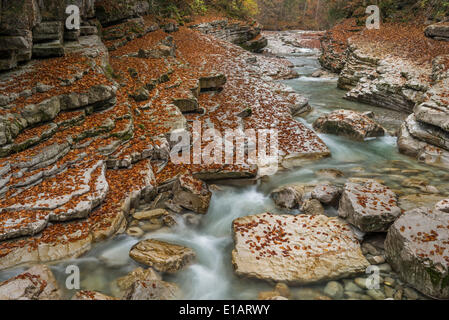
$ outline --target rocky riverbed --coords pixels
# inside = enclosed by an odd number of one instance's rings
[[[0,81],[3,124],[1,145],[0,282],[0,299],[72,299],[81,300],[139,299],[363,299],[370,300],[447,298],[449,236],[448,225],[449,174],[445,165],[444,100],[446,70],[440,57],[433,64],[416,67],[399,62],[398,57],[371,56],[366,52],[368,44],[349,39],[337,53],[332,35],[327,33],[320,44],[321,33],[297,31],[261,33],[260,26],[203,16],[182,27],[172,20],[156,21],[137,2],[118,16],[116,11],[97,15],[101,0],[95,7],[86,0],[82,34],[66,36],[56,15],[48,21],[38,18],[52,8],[28,6],[23,14],[33,18],[23,30],[37,30],[30,43],[32,55],[52,57],[17,65],[4,63]],[[192,130],[194,121],[200,121],[203,129],[279,129],[279,173],[266,177],[258,164],[224,165],[181,165],[170,162],[170,133],[176,130]],[[406,138],[419,140],[420,152],[437,152],[440,158],[419,157],[420,161],[399,153]],[[65,288],[66,269],[74,264],[81,270],[81,288]],[[428,105],[435,102],[442,117],[432,118]],[[44,42],[59,40],[58,50]],[[23,53],[11,44],[11,55]],[[425,82],[424,75],[434,78],[433,82]]]

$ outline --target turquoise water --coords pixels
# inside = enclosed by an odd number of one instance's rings
[[[268,211],[277,212],[268,196],[271,191],[278,186],[294,182],[303,183],[315,183],[327,178],[321,178],[315,174],[316,170],[330,168],[341,170],[346,176],[334,182],[343,184],[348,177],[376,177],[383,180],[393,189],[401,189],[399,177],[386,173],[386,168],[411,169],[420,170],[420,175],[432,180],[432,184],[439,187],[440,191],[449,192],[444,182],[447,178],[447,173],[419,164],[415,161],[397,153],[396,138],[390,135],[364,142],[355,142],[342,137],[319,134],[332,151],[332,157],[311,163],[299,168],[277,174],[261,181],[256,185],[241,187],[220,186],[221,190],[214,192],[209,210],[198,227],[186,226],[181,221],[175,229],[162,229],[156,232],[146,234],[144,238],[155,238],[187,246],[193,248],[197,254],[197,262],[174,276],[164,276],[164,280],[176,282],[181,288],[186,299],[256,299],[259,292],[271,290],[273,286],[260,281],[241,279],[234,275],[231,263],[231,252],[233,245],[231,225],[234,218]],[[310,99],[310,103],[314,110],[304,118],[297,119],[310,127],[317,117],[334,109],[343,108],[364,111],[374,111],[379,121],[393,132],[398,126],[405,115],[348,101],[343,99],[345,92],[336,88],[337,79],[333,77],[322,79],[312,78],[311,74],[319,68],[316,54],[309,53],[289,57],[300,75],[298,79],[283,82]],[[66,279],[65,266],[72,264],[79,265],[81,272],[81,289],[96,290],[106,294],[117,295],[118,291],[113,283],[115,279],[128,273],[138,266],[128,255],[130,247],[140,240],[124,235],[120,235],[109,241],[99,244],[84,257],[51,266],[63,288]],[[23,268],[0,272],[0,281],[7,279],[21,272]],[[327,208],[327,215],[336,215],[335,209]],[[67,290],[65,295],[70,298],[75,292]],[[310,286],[317,290],[322,289],[322,285]]]

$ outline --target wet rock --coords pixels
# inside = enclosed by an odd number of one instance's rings
[[[446,198],[445,196],[433,194],[425,194],[420,193],[416,194],[407,195],[399,197],[398,206],[403,210],[408,211],[420,207],[433,208],[437,202],[442,201]]]
[[[319,290],[310,288],[303,288],[301,289],[295,290],[293,294],[294,299],[301,300],[331,300],[331,298],[327,296],[322,294]]]
[[[445,299],[449,297],[449,288],[447,285],[449,261],[447,253],[447,244],[449,237],[449,232],[448,213],[425,208],[419,208],[404,213],[389,229],[385,243],[386,257],[396,272],[398,272],[402,279],[423,293],[432,297]]]
[[[370,289],[367,291],[367,295],[371,297],[375,300],[382,300],[386,299],[386,297],[384,293],[381,290],[377,289]]]
[[[401,209],[397,205],[396,195],[387,187],[373,180],[360,184],[350,182],[345,184],[343,194],[341,198],[338,212],[340,217],[344,218],[349,222],[357,227],[362,231],[367,232],[383,232],[387,231],[390,225],[398,218],[401,213]]]
[[[407,187],[419,189],[420,191],[430,193],[439,193],[437,189],[433,186],[429,185],[429,181],[425,179],[413,178],[407,178],[402,181],[401,184],[403,187]]]
[[[386,298],[394,298],[394,295],[396,291],[392,288],[388,286],[383,286]]]
[[[158,271],[163,272],[174,273],[184,268],[194,260],[196,255],[192,249],[185,247],[156,240],[150,239],[141,241],[132,247],[130,251],[130,257],[138,262],[154,268]]]
[[[120,278],[116,280],[117,285],[120,290],[125,291],[132,287],[133,284],[138,281],[143,281],[162,280],[160,275],[152,268],[144,269],[139,267],[134,270],[125,276]]]
[[[258,300],[270,300],[276,297],[280,296],[279,292],[275,291],[263,291],[265,292],[260,292],[258,295]]]
[[[338,110],[321,117],[316,120],[313,125],[314,129],[323,133],[341,135],[362,141],[368,138],[383,136],[385,135],[385,129],[371,119],[357,112],[349,110]]]
[[[312,111],[312,108],[309,103],[309,100],[305,97],[295,92],[289,94],[289,98],[293,98],[294,102],[289,106],[291,114],[295,117],[298,116],[303,116]]]
[[[288,286],[284,283],[277,283],[274,290],[278,292],[280,296],[287,298],[289,298],[291,296],[291,292]]]
[[[398,148],[400,152],[404,154],[415,158],[422,162],[436,166],[445,168],[449,168],[449,152],[446,150],[428,143],[420,140],[412,136],[408,129],[406,123],[403,123],[399,131],[398,138]],[[434,117],[440,117],[439,115]]]
[[[360,288],[363,289],[367,289],[367,280],[368,279],[359,277],[354,279],[354,283]]]
[[[278,188],[271,192],[270,196],[273,200],[276,205],[281,208],[290,209],[299,208],[302,204],[302,199],[305,192],[304,186],[300,185],[289,185]]]
[[[152,209],[154,210],[138,211],[133,214],[133,218],[139,220],[149,220],[162,218],[167,215],[169,214],[167,210],[163,209]]]
[[[57,282],[51,270],[45,265],[35,265],[21,274],[0,284],[0,300],[58,300],[62,298],[62,294],[60,290]]]
[[[349,280],[344,280],[344,291],[347,292],[355,292],[360,293],[364,292],[362,288],[358,285],[353,282],[355,281]]]
[[[344,290],[343,286],[338,282],[334,281],[330,281],[332,282],[328,282],[325,287],[323,292],[330,297],[334,299],[341,299],[343,298]]]
[[[274,215],[266,213],[240,218],[235,220],[233,224],[235,247],[232,253],[232,262],[237,275],[279,282],[297,284],[304,284],[341,278],[364,272],[369,263],[362,254],[359,244],[348,224],[337,218],[329,218],[323,215],[313,216],[300,215],[296,216],[288,215]]]
[[[300,209],[304,214],[309,215],[324,215],[325,211],[319,200],[313,199],[309,199],[304,201]]]
[[[173,186],[173,203],[178,205],[188,210],[198,213],[203,214],[207,213],[209,206],[210,201],[212,194],[209,190],[207,184],[200,180],[193,177],[193,176],[186,174],[187,175],[182,175],[178,178]]]
[[[163,281],[159,280],[148,280],[144,281],[138,280],[132,284],[132,285],[124,295],[124,299],[129,300],[172,300],[179,299],[181,295],[180,290],[176,284]]]
[[[135,226],[133,227],[131,227],[126,230],[126,233],[130,236],[138,238],[142,237],[144,235],[144,231],[140,228]]]
[[[315,174],[320,177],[335,179],[340,178],[344,176],[344,174],[341,170],[329,168],[325,168],[327,169],[321,169],[316,171]]]
[[[413,289],[409,287],[405,287],[403,293],[405,297],[409,300],[417,300],[419,297],[418,293]]]
[[[317,186],[316,186],[312,192],[311,195],[313,199],[316,199],[325,205],[330,205],[336,207],[338,204],[342,193],[342,189],[333,185],[327,184],[321,184]]]
[[[367,259],[372,265],[376,265],[385,263],[385,258],[382,256],[370,256],[372,257],[368,257]]]
[[[78,291],[72,298],[71,300],[117,300],[119,299],[109,296],[105,295],[99,292],[93,291],[81,290],[83,291]]]

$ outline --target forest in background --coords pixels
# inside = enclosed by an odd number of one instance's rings
[[[376,4],[381,8],[382,21],[409,22],[414,19],[423,22],[428,19],[432,22],[446,20],[449,15],[449,0],[336,0],[150,0],[156,13],[175,19],[181,22],[188,21],[188,17],[192,15],[202,15],[220,13],[233,18],[256,18],[266,29],[273,30],[296,29],[313,29],[320,30],[327,29],[344,19],[353,17],[360,20],[362,25],[366,16],[365,10],[368,5]]]

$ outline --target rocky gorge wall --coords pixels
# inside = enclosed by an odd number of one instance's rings
[[[170,133],[176,130],[191,130],[193,120],[199,120],[204,130],[214,128],[223,132],[227,129],[265,129],[278,122],[280,145],[283,155],[291,161],[329,156],[329,149],[312,131],[294,119],[292,114],[308,107],[306,99],[274,80],[292,77],[292,65],[285,60],[255,55],[227,41],[246,44],[258,37],[259,26],[233,25],[216,34],[219,38],[179,25],[175,21],[142,14],[147,11],[146,1],[119,1],[78,1],[83,12],[80,33],[64,30],[60,1],[21,0],[13,2],[2,1],[0,40],[7,45],[2,52],[0,86],[0,270],[28,264],[50,262],[77,257],[89,251],[93,244],[119,233],[128,232],[133,210],[141,203],[148,203],[157,208],[166,208],[170,214],[164,223],[170,227],[184,209],[200,213],[207,211],[208,201],[197,188],[202,180],[257,177],[258,165],[174,164],[170,161]],[[250,105],[251,115],[237,116]],[[175,183],[181,174],[187,182]],[[221,26],[224,22],[210,23]]]
[[[249,24],[242,23],[241,21],[230,21],[226,19],[224,20],[217,20],[209,22],[204,22],[200,24],[190,24],[189,27],[193,29],[198,30],[203,33],[212,35],[217,38],[231,42],[240,46],[252,52],[261,52],[261,50],[267,46],[267,39],[261,35],[262,27],[260,24],[254,21]]]
[[[382,35],[373,35],[373,39],[359,27],[347,23],[329,31],[322,39],[322,53],[320,60],[322,66],[339,74],[338,87],[347,91],[345,98],[354,101],[404,112],[410,115],[404,123],[398,133],[398,147],[401,152],[416,158],[421,161],[446,168],[449,167],[448,126],[449,116],[448,84],[449,47],[442,37],[430,39],[423,36],[431,34],[429,30],[435,30],[434,26],[428,26],[424,34],[424,28],[407,32],[402,29],[404,47],[398,50],[401,44],[397,42],[396,47],[391,45],[391,39],[382,39]],[[437,53],[432,56],[421,56],[420,51],[424,54]],[[391,34],[395,34],[396,30],[390,30]]]

